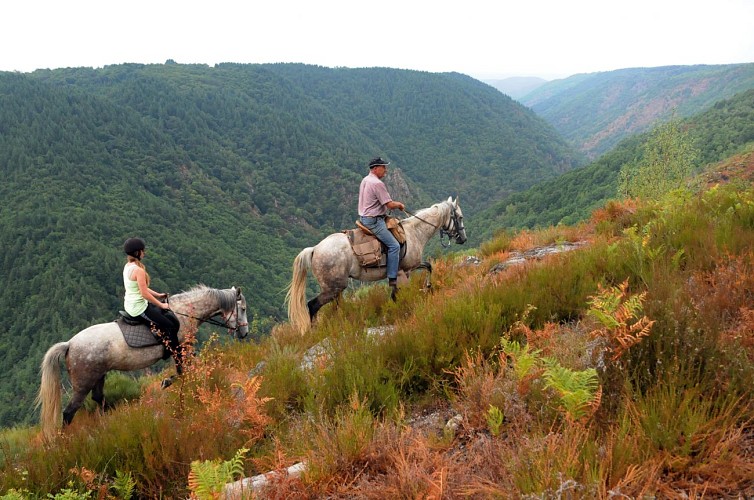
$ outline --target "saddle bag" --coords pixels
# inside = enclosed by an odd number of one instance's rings
[[[360,266],[365,267],[370,267],[379,266],[382,254],[380,241],[370,234],[366,235],[362,230],[347,230],[343,232],[347,234],[353,250],[359,262]]]
[[[402,225],[400,220],[395,217],[386,217],[385,222],[387,227],[391,232],[400,245],[404,244],[406,240],[405,232]]]

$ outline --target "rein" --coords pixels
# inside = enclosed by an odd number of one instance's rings
[[[417,215],[409,211],[404,209],[403,212],[410,216],[412,216],[421,221],[437,229],[441,226],[437,225],[436,225],[421,218]]]
[[[196,320],[200,322],[208,323],[217,326],[227,328],[229,332],[235,332],[238,328],[249,325],[248,323],[244,324],[239,324],[237,323],[235,327],[230,327],[228,322],[233,315],[237,315],[238,311],[238,305],[236,305],[233,312],[226,318],[223,311],[222,313],[224,322],[217,321],[212,317],[207,318],[206,320],[187,314],[176,311],[171,308],[170,311],[176,314],[192,319]],[[169,302],[169,294],[166,299],[167,303],[171,303]]]
[[[440,243],[443,248],[448,248],[451,243],[451,238],[457,238],[462,227],[459,230],[458,225],[456,210],[454,206],[451,206],[451,220],[453,223],[453,230],[447,230],[439,225],[436,225],[423,219],[417,215],[409,211],[404,208],[403,212],[439,230]],[[444,235],[448,237],[448,242],[444,244],[443,239]]]

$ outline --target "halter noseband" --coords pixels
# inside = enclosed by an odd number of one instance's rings
[[[448,228],[442,227],[440,229],[440,243],[443,248],[448,248],[451,243],[451,239],[455,239],[457,243],[462,243],[459,241],[461,238],[461,232],[465,230],[462,221],[459,221],[457,212],[455,206],[451,204],[451,216],[448,222]],[[446,245],[443,241],[443,236],[448,236],[448,241]]]
[[[240,305],[239,302],[239,298],[236,302],[236,306],[233,311],[228,315],[227,320],[224,311],[222,315],[224,322],[225,320],[225,325],[228,329],[229,333],[235,334],[236,330],[249,325],[248,321],[244,323],[238,323],[239,309]],[[231,328],[228,324],[230,320],[235,314],[236,320],[236,326]]]

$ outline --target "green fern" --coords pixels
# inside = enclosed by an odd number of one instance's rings
[[[118,497],[127,500],[131,498],[135,489],[136,483],[130,472],[124,473],[118,470],[116,472],[116,476],[111,487],[116,493]]]
[[[59,492],[54,495],[49,492],[46,497],[55,500],[83,500],[91,498],[93,493],[91,490],[83,492],[80,492],[71,488],[64,488]]]
[[[189,475],[189,488],[195,494],[198,499],[203,500],[216,499],[220,497],[226,484],[231,482],[238,476],[242,476],[244,472],[243,467],[243,457],[250,450],[243,448],[238,450],[233,458],[227,461],[221,462],[218,460],[193,461],[191,464],[191,471]]]
[[[540,349],[531,351],[528,344],[522,346],[518,341],[513,341],[503,338],[501,341],[502,349],[512,360],[517,379],[521,382],[536,366],[539,360]]]
[[[500,432],[500,429],[504,421],[504,412],[497,407],[493,405],[489,405],[489,407],[486,418],[488,426],[490,431],[493,436],[498,436]]]
[[[19,490],[12,488],[0,496],[0,500],[25,500],[32,497],[29,491],[25,489]]]
[[[568,416],[574,421],[579,420],[587,416],[599,388],[599,383],[596,370],[592,368],[581,371],[574,371],[562,366],[554,359],[545,359],[546,368],[543,376],[545,380],[546,387],[551,388],[557,392],[562,406]]]

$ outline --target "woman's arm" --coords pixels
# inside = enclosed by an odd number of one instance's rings
[[[163,293],[157,292],[149,288],[149,292],[154,296],[159,299],[163,299],[167,297],[168,294],[167,293]]]
[[[154,292],[147,286],[146,281],[146,276],[144,270],[138,267],[134,271],[136,275],[136,280],[138,284],[141,295],[149,302],[150,302],[162,309],[169,309],[169,305],[165,303],[159,301]]]

